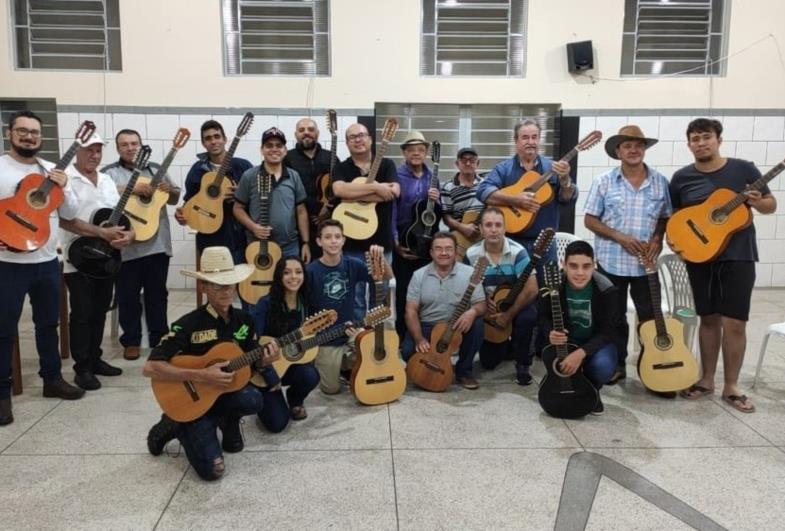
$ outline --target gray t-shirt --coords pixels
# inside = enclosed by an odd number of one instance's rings
[[[406,298],[407,302],[418,302],[420,306],[420,322],[430,323],[449,320],[468,285],[474,268],[462,263],[455,263],[453,270],[444,278],[440,278],[432,262],[414,272],[409,284]],[[481,282],[475,288],[471,297],[471,304],[481,302],[485,297]]]
[[[122,251],[122,261],[126,262],[155,254],[164,253],[169,257],[173,255],[172,248],[170,224],[166,206],[161,211],[159,219],[159,230],[153,238],[143,242],[134,242]],[[105,167],[100,171],[108,173],[116,185],[124,187],[128,183],[133,171],[122,166],[118,161]],[[160,166],[152,163],[139,174],[152,178]],[[178,189],[167,173],[164,177],[165,182],[174,189]]]
[[[271,239],[281,247],[298,242],[298,233],[296,221],[296,206],[305,202],[306,194],[304,186],[298,173],[290,168],[284,168],[281,178],[277,181],[273,178],[270,200],[270,225],[272,229]],[[254,166],[242,174],[235,193],[235,199],[246,206],[251,219],[258,223],[261,212],[258,179],[260,166]]]

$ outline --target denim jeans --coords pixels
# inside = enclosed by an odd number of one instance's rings
[[[595,352],[594,354],[586,358],[583,363],[583,370],[584,374],[598,390],[609,380],[615,371],[617,364],[617,348],[613,343],[608,343]]]
[[[295,364],[289,367],[281,381],[281,386],[288,386],[285,399],[283,390],[272,391],[261,389],[264,397],[264,406],[258,414],[260,420],[266,429],[274,434],[283,430],[288,425],[290,417],[289,413],[290,407],[302,406],[309,393],[319,385],[319,374],[313,364]]]
[[[511,339],[500,344],[483,341],[480,351],[480,362],[483,368],[491,370],[498,366],[505,357],[506,352],[511,349],[517,366],[530,367],[532,363],[533,355],[530,348],[532,336],[537,320],[536,302],[524,307],[513,320],[513,327]]]
[[[35,329],[35,338],[40,367],[39,374],[44,381],[55,381],[61,378],[61,362],[59,350],[57,329],[58,325],[61,282],[59,265],[56,258],[48,262],[31,264],[20,264],[0,261],[0,398],[10,397],[11,381],[11,361],[13,345],[18,333],[18,323],[22,313],[25,296],[29,294],[32,310],[32,317]]]
[[[143,292],[144,312],[149,334],[149,347],[154,348],[168,331],[167,310],[168,299],[167,280],[170,258],[164,253],[158,253],[122,263],[116,286],[116,293],[119,323],[123,332],[119,339],[122,346],[141,346],[142,328],[141,324],[142,306],[140,296]]]
[[[468,333],[464,335],[459,350],[458,360],[455,366],[455,372],[456,378],[471,377],[473,370],[473,364],[474,358],[482,343],[484,332],[483,323],[482,319],[478,318],[474,320],[471,328]],[[401,352],[403,359],[407,362],[414,353],[416,345],[411,335],[407,329],[401,348]],[[431,331],[435,323],[426,323],[421,323],[423,336],[430,341],[430,337]]]

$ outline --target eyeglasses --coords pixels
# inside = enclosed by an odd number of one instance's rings
[[[32,130],[24,128],[16,128],[11,130],[19,136],[22,137],[30,136],[34,138],[38,138],[41,137],[42,131],[40,130]]]
[[[347,140],[351,142],[353,141],[360,140],[364,139],[369,136],[367,133],[357,133],[359,134],[347,135]]]
[[[457,160],[463,164],[473,164],[477,162],[479,158],[473,157],[463,157]]]

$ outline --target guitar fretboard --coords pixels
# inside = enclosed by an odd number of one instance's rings
[[[249,351],[245,352],[230,362],[226,367],[228,372],[232,372],[248,366],[260,360],[263,355],[265,345],[262,345]],[[281,350],[301,339],[303,334],[299,328],[280,337],[276,340]]]
[[[667,329],[662,311],[661,302],[661,289],[658,274],[656,270],[652,271],[646,269],[648,284],[654,317],[656,333],[658,337],[662,338],[668,335]]]
[[[154,190],[158,188],[167,172],[169,167],[173,161],[179,148],[172,147],[165,158],[162,162],[159,168],[153,177],[150,185]]]
[[[554,330],[561,332],[565,332],[565,328],[561,306],[559,285],[558,283],[551,287],[550,297],[551,301],[552,318]],[[561,345],[555,345],[558,358],[562,360],[567,357],[568,353],[567,345],[563,344]]]
[[[785,161],[782,161],[754,182],[749,185],[749,189],[758,191],[764,187],[769,182],[785,170]],[[738,193],[734,198],[726,203],[721,207],[718,210],[727,216],[732,211],[741,205],[747,200],[747,196],[743,193]]]
[[[117,226],[128,202],[142,169],[147,166],[151,150],[150,146],[144,145],[140,149],[134,161],[134,169],[130,178],[121,196],[119,201],[112,211],[111,215],[107,221],[107,225],[111,227]]]

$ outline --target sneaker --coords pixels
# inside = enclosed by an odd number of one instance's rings
[[[519,366],[516,370],[516,377],[515,381],[518,385],[525,386],[531,385],[533,381],[532,377],[529,371],[529,366]]]
[[[457,380],[458,382],[463,388],[471,390],[475,390],[479,388],[479,384],[477,380],[470,376],[465,377],[459,377]]]
[[[12,408],[11,397],[5,398],[0,398],[0,426],[11,424],[14,420],[12,412]]]
[[[591,415],[598,416],[604,415],[605,411],[605,409],[602,401],[600,397],[599,396],[596,404],[594,408],[591,412]]]
[[[93,365],[94,373],[95,375],[108,376],[118,376],[122,374],[122,369],[111,365],[105,361],[99,358]]]
[[[140,356],[140,346],[125,346],[123,356],[127,360],[137,360]]]
[[[97,390],[101,388],[101,383],[92,372],[86,372],[85,373],[75,374],[74,381],[77,386],[86,391],[90,391]]]
[[[44,381],[43,394],[44,397],[49,397],[60,398],[66,400],[74,400],[82,398],[86,394],[84,390],[69,384],[61,377],[57,380],[49,381],[50,382]]]
[[[167,443],[176,438],[177,434],[178,424],[163,413],[160,421],[151,427],[148,433],[147,440],[147,444],[150,454],[157,456],[162,453]]]
[[[621,380],[626,379],[626,369],[622,368],[617,368],[616,370],[607,383],[607,385],[614,385]]]
[[[223,437],[222,440],[222,447],[225,452],[232,453],[240,452],[244,447],[244,443],[240,426],[240,419],[232,418],[222,418],[219,424]]]

